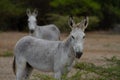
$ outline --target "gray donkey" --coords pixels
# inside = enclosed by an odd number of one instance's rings
[[[29,30],[31,35],[35,37],[44,39],[51,40],[55,41],[60,39],[60,30],[57,28],[58,27],[53,24],[43,26],[39,26],[38,27],[36,18],[38,14],[38,11],[36,9],[32,12],[34,13],[31,13],[30,9],[27,9],[26,14],[27,12],[28,20],[28,24]]]
[[[61,75],[65,72],[63,71],[67,69],[69,71],[71,69],[73,61],[74,61],[75,57],[78,58],[80,58],[82,54],[83,48],[83,44],[85,35],[84,31],[88,25],[88,19],[86,16],[80,23],[76,24],[74,22],[72,17],[70,17],[69,24],[71,26],[72,30],[70,33],[70,34],[65,40],[61,41],[51,41],[40,39],[30,36],[26,36],[20,39],[16,44],[14,51],[14,56],[13,69],[16,75],[16,80],[27,80],[33,68],[43,71],[50,71],[54,72],[54,77],[59,80],[61,80]]]

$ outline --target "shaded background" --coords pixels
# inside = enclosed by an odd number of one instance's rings
[[[120,0],[0,0],[0,31],[27,31],[28,29],[27,24],[27,20],[26,9],[29,8],[33,11],[36,8],[39,12],[39,13],[37,17],[38,22],[37,20],[38,25],[43,25],[47,24],[52,23],[56,24],[62,32],[66,32],[70,30],[67,24],[68,16],[68,15],[72,15],[75,16],[75,20],[78,21],[80,21],[81,17],[86,15],[90,16],[90,23],[88,28],[87,29],[88,31],[99,30],[109,30],[119,26],[120,20]]]

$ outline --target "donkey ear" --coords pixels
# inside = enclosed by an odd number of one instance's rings
[[[88,23],[89,21],[88,16],[84,16],[86,17],[80,22],[78,26],[84,31],[85,31],[86,27],[87,29]]]
[[[30,9],[27,9],[26,12],[27,16],[30,16],[31,14],[31,13]]]
[[[72,30],[72,28],[74,28],[75,23],[73,19],[73,16],[69,16],[68,24]]]
[[[87,28],[88,24],[89,21],[88,16],[85,16],[84,22],[85,30]]]
[[[32,14],[35,16],[39,15],[38,14],[38,10],[36,9],[34,9],[34,12]]]

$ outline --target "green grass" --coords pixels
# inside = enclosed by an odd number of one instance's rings
[[[0,54],[0,56],[4,57],[8,57],[13,56],[13,53],[10,51],[5,51],[4,54]]]
[[[91,63],[77,63],[75,66],[75,68],[86,71],[89,73],[93,73],[92,72],[96,74],[97,75],[98,75],[96,80],[120,80],[120,60],[118,59],[114,56],[115,57],[109,58],[111,59],[105,58],[108,63],[109,64],[107,64],[104,66],[97,66]],[[91,79],[93,80],[96,78]],[[105,67],[106,66],[108,67]]]
[[[75,63],[77,64],[73,67],[77,69],[77,72],[72,76],[68,78],[66,74],[62,76],[62,80],[120,80],[120,59],[118,59],[114,56],[110,58],[105,58],[107,64],[103,66],[97,66],[92,63],[80,62],[82,63]],[[55,80],[55,79],[49,76],[39,74],[34,76],[34,80]]]
[[[53,78],[53,77],[41,74],[36,74],[32,76],[35,78],[31,80],[57,80]]]

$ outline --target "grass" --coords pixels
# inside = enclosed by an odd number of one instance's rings
[[[0,56],[4,57],[8,57],[13,56],[13,53],[10,51],[5,51],[4,54],[0,54]]]
[[[92,63],[80,62],[82,63],[75,63],[77,64],[73,67],[78,70],[77,71],[73,76],[72,76],[68,78],[66,74],[62,76],[62,80],[120,80],[120,59],[118,59],[114,56],[110,58],[105,58],[105,59],[107,63],[106,65],[101,66],[97,66]],[[34,75],[34,79],[32,80],[40,80],[38,79],[43,80],[55,80],[55,79],[49,76],[38,74],[36,75]]]
[[[12,32],[0,32],[0,56],[3,56],[8,57],[14,55],[12,53],[15,45],[18,40],[25,35],[28,35],[26,33]]]
[[[99,76],[96,77],[96,79],[95,78],[95,77],[91,80],[95,80],[94,79],[96,80],[120,80],[120,59],[117,59],[114,55],[113,57],[109,59],[107,58],[105,58],[108,63],[109,64],[107,64],[103,66],[97,66],[91,63],[77,63],[75,66],[75,68],[86,71],[89,73],[94,73]],[[88,80],[90,80],[89,78]]]
[[[31,80],[57,80],[53,78],[53,77],[41,74],[36,74],[32,76],[35,78]]]

